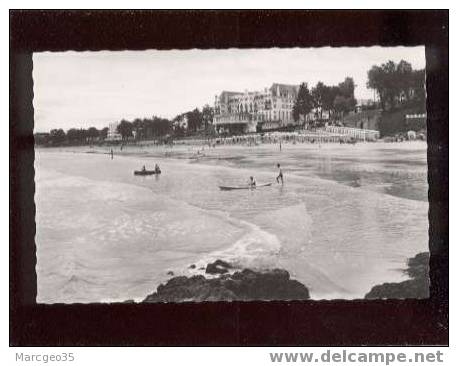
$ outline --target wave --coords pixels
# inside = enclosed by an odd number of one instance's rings
[[[214,251],[206,255],[196,263],[196,269],[204,268],[209,263],[213,262],[217,259],[223,260],[231,264],[233,268],[238,269],[248,268],[257,269],[265,269],[275,267],[281,247],[281,243],[277,236],[266,231],[254,224],[245,222],[245,225],[251,229],[246,233],[233,244],[226,249]]]

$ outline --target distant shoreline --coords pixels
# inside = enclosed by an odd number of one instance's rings
[[[110,153],[112,149],[115,155],[131,155],[134,153],[163,152],[179,152],[184,150],[189,151],[190,149],[206,153],[223,149],[236,150],[244,150],[248,148],[254,150],[276,150],[280,151],[278,143],[265,143],[250,146],[242,143],[216,145],[215,147],[209,147],[208,144],[193,144],[182,143],[174,145],[159,145],[152,143],[146,143],[142,144],[134,144],[122,145],[122,150],[120,145],[91,145],[59,146],[52,147],[34,146],[37,151],[56,151],[80,153],[94,153],[103,154]],[[427,141],[416,140],[414,141],[384,142],[385,141],[369,142],[360,142],[354,145],[325,142],[327,143],[300,143],[282,142],[282,150],[314,150],[321,149],[325,150],[330,148],[353,149],[387,148],[391,148],[395,146],[409,147],[416,148],[427,147]]]

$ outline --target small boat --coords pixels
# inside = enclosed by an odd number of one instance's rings
[[[220,190],[225,190],[223,191],[232,190],[236,190],[249,189],[253,189],[263,187],[271,186],[273,184],[271,183],[265,183],[261,184],[257,184],[256,186],[252,187],[248,185],[240,186],[219,186]]]
[[[161,173],[160,169],[157,173],[155,170],[136,170],[135,172],[134,170],[134,175],[139,175],[144,176],[148,175],[161,174]]]

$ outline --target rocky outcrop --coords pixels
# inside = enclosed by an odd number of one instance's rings
[[[408,267],[405,271],[411,278],[411,279],[398,283],[385,283],[381,285],[374,286],[369,293],[365,295],[365,299],[394,299],[417,298],[429,298],[429,253],[423,252],[408,260]]]
[[[146,297],[142,302],[175,302],[192,301],[196,302],[209,301],[239,301],[262,300],[304,300],[309,299],[309,291],[304,285],[295,280],[291,280],[288,271],[277,269],[261,272],[245,269],[231,274],[223,274],[215,278],[207,278],[202,275],[198,275],[190,277],[182,276],[172,278],[165,284],[159,285],[156,292]]]
[[[208,264],[206,268],[205,273],[210,274],[223,274],[229,272],[227,271],[233,267],[228,263],[224,261],[218,259],[214,262]]]
[[[418,254],[414,258],[409,258],[408,263],[408,267],[405,272],[412,278],[425,279],[429,280],[429,259],[430,257],[428,252],[423,252]]]

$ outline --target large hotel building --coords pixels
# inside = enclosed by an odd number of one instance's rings
[[[274,83],[270,88],[266,88],[262,91],[255,91],[235,92],[223,91],[219,96],[215,96],[215,110],[213,123],[218,132],[222,132],[226,131],[247,133],[248,132],[265,131],[290,126],[295,124],[292,111],[297,95],[299,89],[299,85],[290,85]]]

